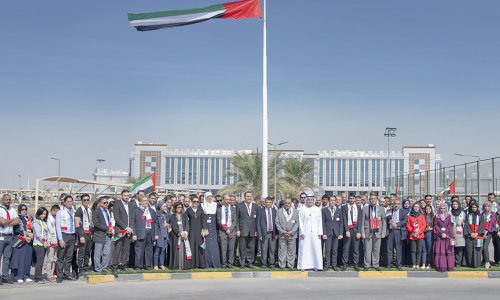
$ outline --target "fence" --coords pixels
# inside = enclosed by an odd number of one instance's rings
[[[412,196],[419,199],[423,198],[425,194],[436,195],[440,195],[455,179],[455,195],[461,196],[470,195],[474,198],[483,201],[487,198],[487,194],[491,192],[498,194],[500,174],[500,157],[480,160],[463,164],[445,167],[438,169],[416,173],[405,173],[402,175],[384,179],[385,185],[389,191],[397,191],[399,196]]]

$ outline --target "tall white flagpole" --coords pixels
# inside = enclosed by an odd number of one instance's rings
[[[261,197],[268,197],[268,125],[267,102],[267,42],[266,21],[267,23],[266,0],[263,0],[263,59],[263,136],[262,159],[262,193]]]

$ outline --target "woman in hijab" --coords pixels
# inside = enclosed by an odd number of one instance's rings
[[[410,240],[411,252],[411,256],[412,264],[414,269],[419,269],[420,265],[421,251],[423,243],[424,233],[425,228],[426,224],[425,219],[421,212],[419,203],[415,203],[412,208],[408,217],[408,221],[406,226],[408,234],[408,239]]]
[[[436,269],[441,272],[452,271],[455,265],[455,258],[453,246],[451,244],[451,238],[453,238],[453,224],[451,220],[451,216],[448,211],[448,207],[445,203],[441,203],[438,209],[438,215],[434,219],[433,227],[434,239],[434,252],[433,250],[434,257],[434,265]]]
[[[481,257],[484,239],[484,219],[479,211],[477,202],[472,201],[469,208],[467,216],[465,220],[464,230],[464,234],[466,243],[466,259],[468,267],[478,268],[481,263]]]
[[[411,252],[410,247],[410,243],[409,241],[406,237],[402,242],[402,247],[403,265],[408,267],[411,263],[410,252]],[[407,218],[409,214],[411,209],[410,206],[410,201],[408,198],[404,198],[402,202],[401,215],[403,217]]]
[[[486,201],[483,205],[484,232],[484,237],[485,237],[483,249],[483,259],[485,263],[485,268],[488,269],[491,267],[490,262],[489,247],[492,237],[494,229],[494,225],[496,220],[495,215],[492,211],[492,202]]]
[[[188,261],[192,259],[192,252],[188,237],[189,228],[189,224],[187,215],[183,211],[183,206],[182,202],[175,202],[172,208],[172,214],[170,217],[169,222],[172,229],[171,242],[171,248],[169,260],[169,269],[174,270],[174,269],[178,270],[187,269],[189,268]]]
[[[217,202],[213,201],[216,199],[209,191],[205,195],[205,202],[200,205],[204,211],[203,226],[206,229],[203,235],[204,236],[205,252],[205,267],[210,268],[219,268],[221,267],[219,246],[218,241],[218,236],[216,224],[217,224]]]
[[[33,245],[32,247],[33,234],[31,229],[32,219],[28,214],[28,210],[26,204],[20,204],[18,207],[18,211],[20,223],[14,227],[14,237],[13,251],[11,261],[11,267],[14,278],[18,283],[27,282],[31,282],[30,276],[30,272],[33,256]]]
[[[155,271],[159,269],[164,270],[165,268],[165,258],[166,250],[169,244],[169,234],[172,230],[170,226],[169,221],[171,213],[168,210],[167,205],[164,201],[159,201],[156,206],[156,211],[157,211],[155,224],[156,228],[155,232],[158,237],[156,241],[156,245],[154,253],[154,257],[153,262]]]
[[[451,242],[454,247],[455,257],[455,267],[459,267],[463,265],[463,255],[465,246],[464,229],[464,225],[466,214],[461,208],[461,204],[460,204],[459,200],[455,199],[451,201],[451,220],[453,227],[453,231],[454,241],[452,238]]]

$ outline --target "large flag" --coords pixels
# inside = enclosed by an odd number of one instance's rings
[[[448,193],[449,195],[453,195],[455,194],[456,182],[454,179],[449,186],[445,189],[440,192],[440,194],[443,194]]]
[[[136,194],[140,191],[142,190],[143,191],[147,194],[154,191],[156,187],[156,176],[154,172],[148,176],[140,180],[131,186],[130,191],[130,192],[132,196]]]
[[[163,11],[158,12],[134,14],[128,14],[128,18],[131,25],[139,31],[147,31],[192,24],[201,22],[216,18],[231,18],[235,19],[244,18],[262,18],[260,4],[260,0],[241,0],[243,1],[229,2],[201,8]]]

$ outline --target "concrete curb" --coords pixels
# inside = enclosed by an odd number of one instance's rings
[[[442,272],[406,271],[385,271],[377,272],[373,271],[363,272],[356,272],[352,271],[342,272],[329,271],[325,272],[276,271],[271,272],[204,272],[182,273],[153,273],[131,274],[119,274],[118,279],[111,275],[86,275],[86,281],[90,284],[107,283],[116,281],[121,282],[143,281],[166,280],[203,279],[229,279],[252,278],[326,278],[400,278],[446,278],[469,279],[500,279],[500,271],[468,271]]]

